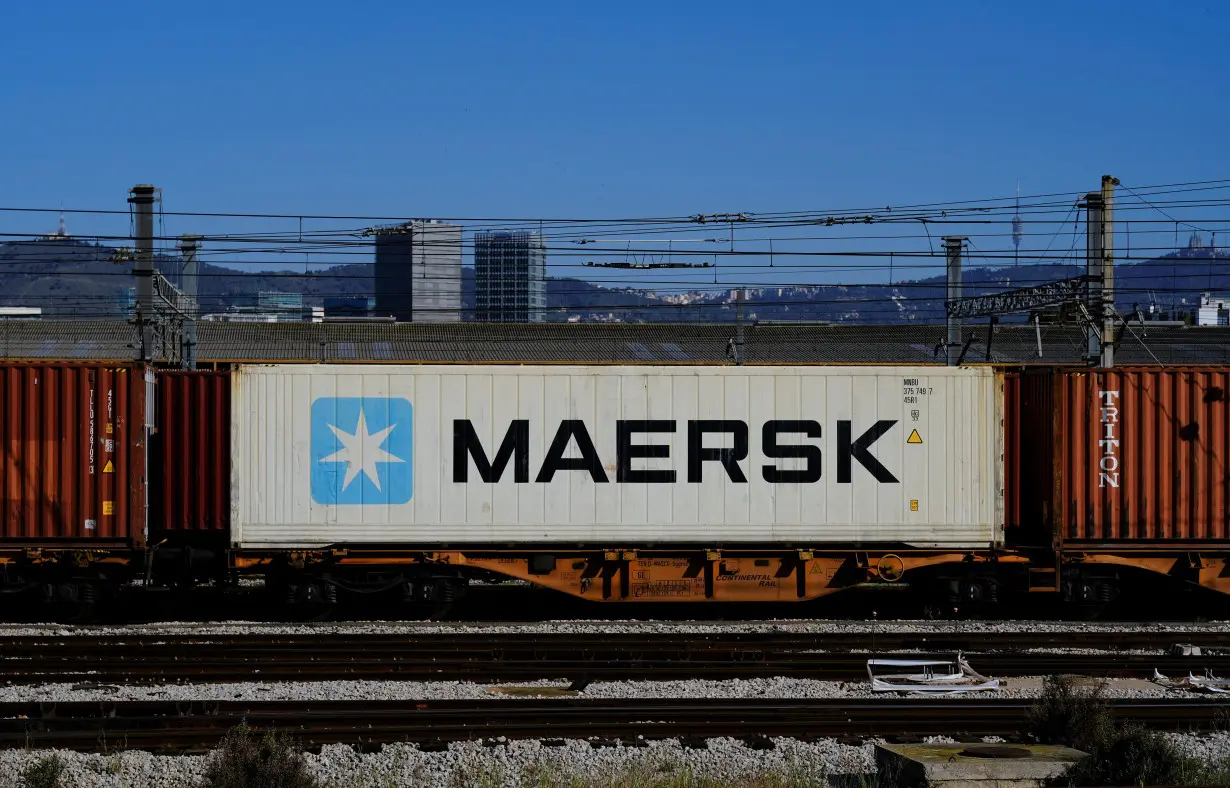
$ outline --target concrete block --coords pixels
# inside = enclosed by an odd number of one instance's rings
[[[1066,747],[1050,745],[978,744],[886,744],[876,746],[876,760],[880,786],[887,788],[915,788],[919,786],[939,788],[1031,788],[1044,785],[1046,781],[1063,773],[1069,766],[1085,757],[1086,753]]]

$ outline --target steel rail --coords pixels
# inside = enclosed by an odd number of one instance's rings
[[[446,654],[426,659],[413,657],[329,656],[273,653],[257,659],[242,654],[171,658],[127,657],[111,663],[81,655],[60,661],[0,659],[0,678],[11,684],[66,683],[114,683],[371,680],[510,682],[542,679],[599,680],[744,679],[762,677],[783,677],[855,682],[866,678],[866,663],[874,654],[761,655],[754,659],[625,657],[621,655],[585,660],[452,657]],[[1204,657],[1172,657],[1133,655],[1041,654],[970,654],[976,668],[984,674],[1004,678],[1055,674],[1148,679],[1155,669],[1169,676],[1203,675],[1208,670],[1217,675],[1230,675],[1230,656]],[[952,659],[952,653],[900,655],[907,658]]]
[[[250,646],[255,647],[310,643],[321,649],[381,648],[430,650],[455,648],[459,645],[481,648],[548,645],[558,648],[573,646],[580,648],[617,643],[622,646],[673,647],[682,649],[725,648],[740,645],[809,648],[830,651],[849,651],[921,649],[978,651],[1041,648],[1126,649],[1163,649],[1174,643],[1188,643],[1209,648],[1230,648],[1230,631],[1074,631],[962,632],[955,629],[918,632],[897,632],[887,623],[883,631],[844,633],[770,632],[663,632],[637,633],[483,632],[466,625],[459,631],[441,624],[434,631],[397,634],[332,631],[295,633],[195,634],[90,634],[88,628],[73,636],[60,634],[7,636],[0,634],[0,649],[6,652],[38,649],[54,643],[89,642],[94,647],[191,646],[223,643],[231,647]]]
[[[472,634],[463,636],[271,638],[261,637],[37,637],[0,639],[0,679],[16,684],[49,682],[195,682],[363,679],[512,681],[547,678],[598,680],[702,678],[719,679],[781,676],[846,681],[864,679],[867,659],[885,651],[826,650],[832,643],[809,636],[736,637],[544,636],[529,638]],[[1090,654],[993,650],[966,652],[982,673],[1003,677],[1060,673],[1114,677],[1150,677],[1155,669],[1167,674],[1230,673],[1230,649],[1197,657],[1113,651]],[[954,652],[940,649],[934,648],[910,656],[949,659]],[[1002,646],[1011,641],[994,639],[982,645]]]
[[[432,743],[476,739],[581,739],[634,742],[655,738],[768,737],[889,737],[937,735],[1020,737],[1029,707],[1029,701],[972,698],[861,700],[737,699],[563,699],[546,700],[237,702],[0,703],[0,747],[52,747],[82,750],[114,748],[196,751],[212,748],[228,728],[243,721],[256,728],[288,731],[308,748],[335,742],[365,747],[394,742]],[[1227,704],[1207,701],[1115,700],[1115,716],[1165,730],[1188,731],[1211,730],[1221,719]]]

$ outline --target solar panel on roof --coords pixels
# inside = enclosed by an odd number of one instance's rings
[[[626,345],[635,358],[642,360],[650,361],[656,359],[651,352],[644,344],[628,342]]]
[[[371,344],[371,354],[374,359],[379,360],[393,360],[393,354],[392,346],[390,342],[375,342]]]
[[[661,347],[667,356],[673,360],[682,361],[690,360],[690,356],[678,345],[674,343],[661,343]]]
[[[336,356],[340,358],[350,359],[354,359],[358,358],[357,352],[356,343],[352,342],[340,342],[336,344]]]

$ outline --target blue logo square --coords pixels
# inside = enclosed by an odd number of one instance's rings
[[[321,397],[311,404],[311,493],[314,503],[330,505],[395,505],[407,503],[412,498],[413,442],[412,404],[404,398],[377,398],[361,397],[335,398]]]

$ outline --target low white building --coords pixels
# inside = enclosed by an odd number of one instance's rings
[[[41,307],[18,307],[0,307],[0,320],[17,319],[40,319],[42,315],[42,311]]]
[[[1201,296],[1200,305],[1197,311],[1197,325],[1204,326],[1225,326],[1230,325],[1230,294],[1212,294],[1206,293]]]
[[[272,311],[239,307],[226,312],[201,315],[201,320],[214,322],[275,323],[293,322],[291,323],[306,322],[319,323],[324,322],[325,316],[324,306],[308,306],[295,310],[280,310]]]

